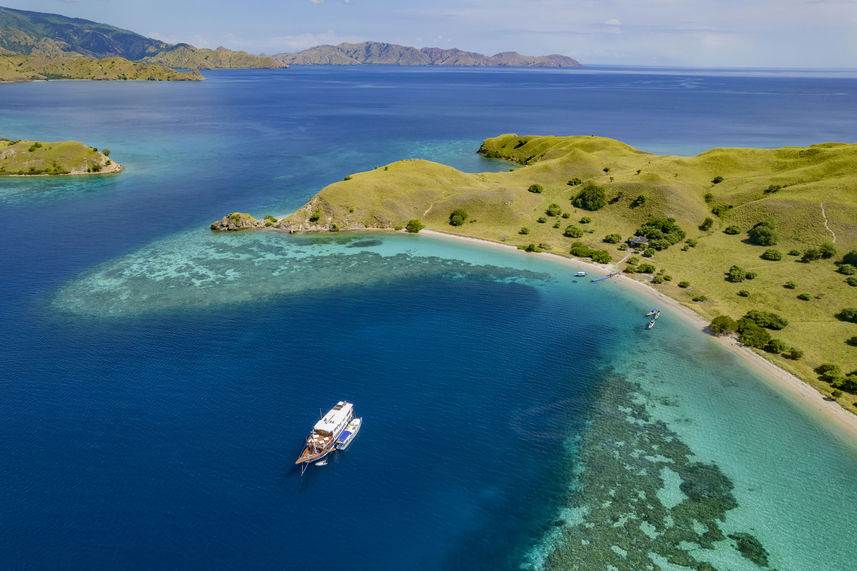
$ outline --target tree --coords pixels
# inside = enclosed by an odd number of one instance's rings
[[[648,200],[646,196],[644,195],[639,195],[631,202],[630,207],[632,208],[636,208],[640,206],[644,206],[647,202]]]
[[[709,230],[712,226],[714,222],[714,221],[711,217],[706,217],[703,222],[703,223],[698,226],[701,231],[705,231]]]
[[[779,250],[773,249],[768,249],[761,255],[761,259],[772,261],[778,261],[782,259],[782,254]]]
[[[769,246],[775,245],[779,239],[779,235],[775,231],[776,222],[773,218],[769,218],[764,221],[757,223],[752,229],[748,231],[750,242],[758,245]]]
[[[857,323],[857,308],[845,308],[836,314],[837,319],[848,322]]]
[[[801,262],[808,263],[820,259],[822,256],[820,249],[816,248],[808,248],[803,254],[801,258]]]
[[[788,325],[788,321],[784,318],[774,313],[757,310],[751,310],[745,314],[745,316],[741,319],[747,319],[752,321],[761,327],[764,327],[769,329],[780,330],[784,328]]]
[[[846,278],[845,282],[849,285],[853,287],[857,287],[857,277],[852,276],[847,278]]]
[[[711,180],[712,184],[717,184],[721,183],[724,179],[722,176],[718,175]]]
[[[771,353],[779,354],[787,350],[788,346],[781,340],[773,338],[764,346],[764,350]]]
[[[847,344],[851,346],[857,347],[857,336],[853,336],[846,340]]]
[[[530,231],[528,227],[521,227],[520,231],[519,229],[519,234],[524,235],[529,234]]]
[[[451,212],[449,219],[449,224],[453,226],[460,226],[464,223],[468,216],[468,214],[462,209],[456,209]]]
[[[742,268],[736,265],[732,265],[728,270],[726,280],[733,283],[738,283],[743,281],[746,277],[746,271]]]
[[[577,238],[582,237],[584,233],[582,229],[574,225],[570,225],[566,227],[563,233],[564,236],[573,238]]]
[[[738,234],[742,231],[741,230],[738,226],[732,225],[729,226],[723,230],[723,232],[730,235],[734,235]]]
[[[592,253],[591,249],[580,242],[574,242],[571,247],[570,254],[577,257],[590,257]]]
[[[737,321],[726,315],[719,315],[711,321],[708,327],[713,335],[720,336],[733,332],[737,329]]]
[[[739,340],[742,344],[762,349],[771,339],[770,333],[750,319],[743,317],[737,321],[737,329],[739,333]]]
[[[102,150],[102,154],[106,156],[108,156],[111,154],[111,150],[107,148],[106,148]]]
[[[590,183],[585,186],[574,198],[572,202],[574,206],[587,210],[592,211],[598,210],[607,204],[606,196],[606,192],[604,188]]]
[[[831,394],[831,397],[835,400],[842,397],[843,396],[843,392],[839,389],[834,389]]]
[[[843,256],[842,263],[849,264],[853,266],[857,266],[857,250],[852,250]]]
[[[582,179],[578,177],[573,177],[572,179],[568,180],[567,185],[570,186],[576,186],[582,184]]]
[[[783,354],[786,358],[794,360],[798,360],[803,357],[804,353],[801,349],[795,347],[791,347],[788,352]]]
[[[832,257],[836,254],[836,249],[834,245],[829,242],[825,242],[818,248],[821,254],[821,258],[828,259]]]
[[[532,193],[542,193],[543,191],[543,186],[540,184],[533,184],[528,187],[528,191]]]
[[[417,233],[424,228],[423,224],[419,220],[415,219],[410,219],[405,228],[407,232],[412,233]]]
[[[674,218],[662,217],[657,217],[649,220],[643,224],[636,230],[635,235],[639,236],[643,236],[649,239],[649,246],[657,250],[662,250],[685,239],[686,234],[683,230],[676,222]]]
[[[587,224],[591,222],[591,218],[587,216],[583,216],[579,221],[579,223],[583,224]]]
[[[617,234],[608,234],[603,238],[603,242],[608,243],[615,244],[620,242],[621,240],[621,235]]]
[[[555,203],[551,203],[548,207],[545,212],[549,216],[559,216],[562,211],[561,207]]]
[[[839,264],[837,271],[844,275],[852,275],[857,274],[857,268],[850,264]]]
[[[604,264],[608,264],[612,261],[612,257],[610,255],[606,250],[595,250],[591,252],[590,256],[593,262]]]

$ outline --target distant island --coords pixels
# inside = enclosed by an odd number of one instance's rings
[[[580,67],[580,63],[574,59],[563,55],[531,56],[524,56],[515,52],[503,52],[491,56],[455,49],[427,48],[418,48],[378,42],[364,42],[360,43],[342,43],[338,45],[321,45],[296,53],[286,53],[276,54],[274,58],[288,65],[358,65],[453,66],[492,67],[504,66],[527,67],[565,68]]]
[[[215,50],[197,48],[188,44],[170,44],[109,25],[60,15],[5,8],[0,8],[0,67],[6,70],[0,81],[25,81],[36,79],[148,79],[176,80],[203,79],[198,73],[178,74],[167,67],[193,70],[231,68],[286,68],[285,64],[266,55],[252,55],[245,52],[234,52],[221,47]],[[32,56],[22,61],[27,69],[11,75],[8,68],[19,65],[20,59],[1,61],[9,56]],[[107,67],[121,67],[115,73]]]
[[[525,136],[509,134],[485,140],[478,152],[519,165],[508,172],[471,174],[425,160],[405,160],[350,176],[321,190],[291,216],[258,220],[247,213],[233,213],[211,224],[213,230],[271,229],[292,232],[332,232],[350,230],[430,230],[512,245],[529,252],[545,252],[587,260],[640,282],[710,320],[709,331],[718,335],[735,334],[738,341],[854,412],[857,401],[857,266],[857,173],[857,144],[832,143],[776,149],[714,149],[690,158],[649,154],[615,140],[593,136],[577,137]]]
[[[45,142],[21,140],[10,140],[4,137],[0,142],[0,176],[44,176],[112,174],[120,172],[124,168],[109,158],[110,149],[99,150],[77,141]]]

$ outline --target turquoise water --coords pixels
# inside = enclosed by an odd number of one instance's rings
[[[0,202],[6,215],[0,236],[7,275],[0,283],[0,337],[5,378],[0,387],[0,514],[0,560],[8,567],[69,568],[235,567],[302,568],[329,565],[382,569],[639,568],[796,569],[850,569],[852,556],[846,539],[857,512],[857,453],[819,421],[691,325],[665,311],[653,331],[642,330],[652,300],[617,283],[573,278],[575,268],[547,257],[421,235],[288,236],[276,233],[211,234],[206,226],[229,211],[287,214],[328,182],[402,158],[427,158],[473,172],[510,168],[474,155],[481,139],[504,132],[604,134],[649,150],[691,154],[712,146],[782,145],[854,138],[854,77],[607,70],[595,71],[334,69],[315,68],[273,72],[220,72],[201,85],[60,82],[2,86],[0,123],[11,138],[78,139],[111,151],[127,172],[108,178],[0,180]],[[317,413],[343,397],[353,401],[366,424],[351,448],[301,477],[291,465]],[[337,537],[315,550],[320,533]]]

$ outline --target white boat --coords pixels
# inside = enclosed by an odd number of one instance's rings
[[[306,447],[295,464],[308,464],[320,460],[336,449],[336,444],[342,433],[353,419],[353,404],[341,400],[317,422],[306,440]]]
[[[580,271],[575,274],[576,277],[584,277],[586,276],[586,272],[584,271]]]
[[[359,431],[362,425],[362,418],[354,418],[340,435],[336,442],[336,448],[340,450],[346,450]]]

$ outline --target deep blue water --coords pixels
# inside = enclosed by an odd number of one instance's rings
[[[473,154],[483,138],[502,133],[605,135],[649,151],[693,154],[715,146],[785,146],[830,141],[856,142],[856,77],[608,69],[587,71],[360,68],[296,68],[283,71],[210,71],[204,84],[52,82],[0,86],[1,135],[14,139],[81,140],[111,152],[128,170],[115,178],[0,179],[0,262],[0,366],[0,566],[15,568],[217,567],[302,568],[324,564],[369,568],[499,568],[516,566],[556,519],[556,507],[565,497],[573,456],[568,439],[581,429],[598,390],[599,370],[630,352],[650,349],[653,362],[670,360],[670,344],[643,349],[631,294],[574,284],[549,263],[459,246],[465,261],[437,274],[427,270],[439,246],[421,237],[381,238],[382,246],[409,252],[386,261],[367,254],[380,246],[352,247],[354,255],[315,273],[307,267],[299,294],[268,287],[279,278],[214,257],[219,248],[271,248],[255,238],[229,237],[211,246],[206,224],[233,210],[284,215],[320,189],[345,175],[404,158],[423,157],[474,172],[509,168]],[[366,425],[349,451],[301,477],[291,465],[318,413],[343,397],[354,402]],[[818,469],[833,472],[837,485],[853,484],[853,463],[808,420],[799,420],[804,446],[819,453]],[[170,266],[165,282],[136,281],[121,315],[98,315],[127,276],[110,270],[116,258],[141,265],[143,278]],[[205,256],[213,273],[235,273],[236,290],[195,288],[181,264]],[[67,287],[98,282],[109,297],[78,312],[69,309]],[[766,538],[770,546],[788,543],[798,525],[779,513],[785,532]],[[363,279],[339,289],[327,282],[356,269]],[[194,303],[173,304],[166,288],[185,288]],[[719,453],[698,442],[701,454],[729,456],[729,438]],[[757,400],[779,398],[757,386]],[[293,263],[272,253],[271,264]],[[854,514],[831,515],[835,524]]]

